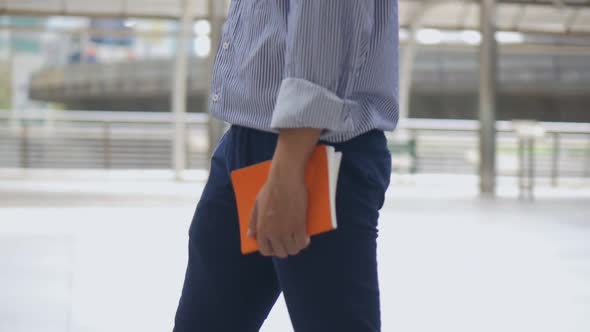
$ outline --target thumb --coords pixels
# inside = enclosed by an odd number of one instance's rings
[[[258,205],[257,201],[254,205],[253,210],[251,214],[249,225],[248,229],[247,236],[251,238],[256,238],[256,234],[258,211]]]

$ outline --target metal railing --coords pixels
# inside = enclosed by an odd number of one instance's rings
[[[478,122],[473,120],[448,120],[410,119],[401,125],[397,133],[388,135],[394,152],[400,146],[414,146],[415,151],[405,152],[413,157],[409,167],[407,163],[403,166],[407,169],[422,173],[439,173],[478,174]],[[544,130],[544,136],[534,138],[529,153],[534,163],[534,176],[550,178],[553,185],[557,185],[559,177],[570,177],[577,178],[590,176],[590,123],[569,123],[541,122],[537,124]],[[511,176],[522,176],[522,159],[519,153],[523,141],[516,132],[515,124],[511,121],[497,121],[497,165],[498,175]],[[404,133],[403,137],[397,138],[398,133]]]
[[[63,111],[36,113],[21,113],[17,115],[9,116],[9,112],[0,112],[0,167],[39,168],[77,168],[100,169],[171,169],[173,126],[173,119],[171,113],[115,112],[74,111]],[[203,168],[207,166],[207,114],[186,114],[187,168]]]
[[[68,111],[16,112],[0,110],[0,168],[74,168],[97,169],[172,169],[172,155],[173,119],[171,113]],[[478,156],[478,122],[470,120],[448,120],[408,119],[401,124],[399,130],[388,136],[393,154],[393,164],[395,172],[477,174]],[[560,177],[590,177],[590,123],[540,123],[546,134],[542,137],[536,138],[531,152],[535,167],[535,176],[550,178],[556,186]],[[187,168],[206,168],[208,161],[207,114],[186,114]],[[519,140],[511,121],[499,121],[496,126],[498,131],[497,152],[498,175],[518,176],[520,168],[519,159]]]

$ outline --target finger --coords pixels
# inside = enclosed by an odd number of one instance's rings
[[[298,231],[293,234],[293,237],[297,245],[300,249],[303,249],[309,246],[310,242],[310,238],[309,236],[304,229]]]
[[[290,256],[294,256],[298,254],[301,249],[303,249],[303,245],[299,244],[295,237],[294,233],[286,237],[283,242],[284,242],[288,253]]]
[[[264,256],[272,256],[273,254],[273,249],[270,240],[267,238],[263,236],[259,236],[257,240],[258,240],[259,249],[260,253]]]
[[[286,258],[288,255],[286,247],[282,240],[278,239],[270,239],[270,243],[272,247],[274,257],[275,256],[281,258]]]
[[[252,238],[256,238],[257,229],[258,208],[258,204],[257,201],[254,205],[251,215],[248,229],[247,234],[248,237]]]

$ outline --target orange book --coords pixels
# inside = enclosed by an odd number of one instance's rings
[[[342,152],[335,152],[334,147],[319,144],[314,151],[307,166],[305,178],[308,191],[307,233],[311,236],[337,229],[337,224],[335,204],[336,188]],[[257,195],[266,181],[270,169],[271,161],[267,161],[233,171],[231,175],[237,206],[239,221],[241,248],[243,254],[253,253],[258,250],[257,240],[247,236],[250,219]]]

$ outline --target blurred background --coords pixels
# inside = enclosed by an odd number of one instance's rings
[[[229,1],[197,0],[0,0],[0,331],[88,332],[101,331],[170,331],[186,268],[188,227],[207,176],[209,154],[226,126],[210,117],[207,110],[211,67],[216,49],[228,43],[221,36]],[[400,0],[400,120],[397,132],[387,134],[393,157],[392,181],[380,223],[379,256],[382,297],[383,331],[576,331],[590,331],[590,0]],[[280,298],[262,331],[291,331],[287,310]]]

